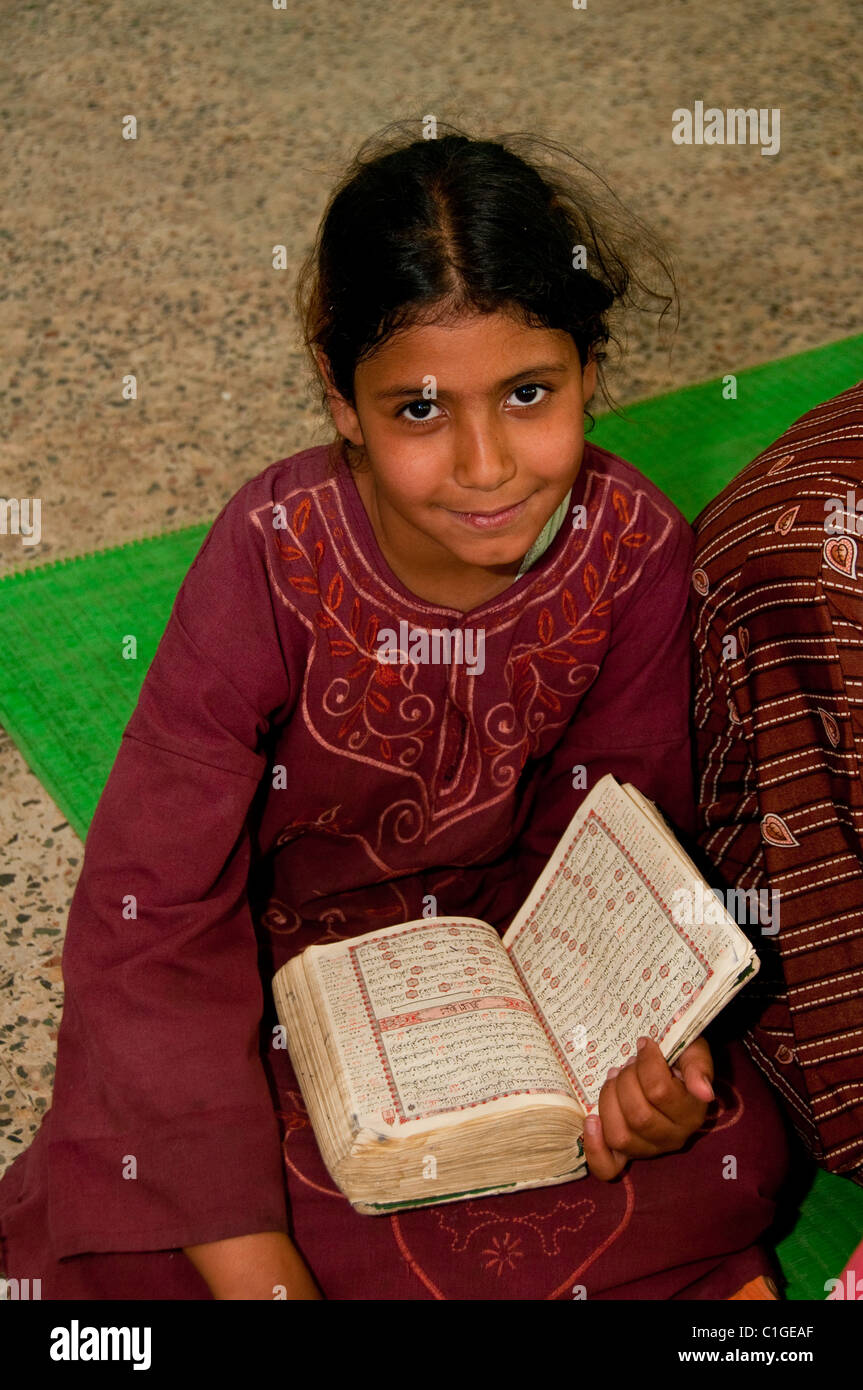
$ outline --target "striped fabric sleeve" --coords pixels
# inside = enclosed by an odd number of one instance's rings
[[[759,1006],[744,1039],[751,1055],[780,1095],[803,1142],[820,1164],[863,1185],[863,661],[863,545],[848,509],[859,496],[863,515],[863,384],[810,412],[734,480],[700,517],[693,587],[694,684],[700,844],[726,885],[753,891],[746,925],[764,965],[752,988]],[[847,506],[840,528],[836,498]]]

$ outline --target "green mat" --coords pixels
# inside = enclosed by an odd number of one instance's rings
[[[721,379],[689,387],[627,407],[625,421],[612,414],[599,418],[589,438],[642,469],[677,505],[691,521],[735,475],[805,412],[856,384],[863,376],[863,334],[807,352],[737,373],[737,400],[724,400]]]
[[[784,1296],[790,1300],[823,1299],[827,1298],[826,1281],[838,1277],[863,1238],[863,1188],[846,1179],[813,1167],[814,1181],[803,1199],[796,1202],[781,1218],[789,1227],[789,1232],[777,1240],[776,1251],[787,1286]],[[801,1169],[811,1167],[802,1157],[798,1162]],[[857,1279],[863,1278],[863,1267],[855,1270]]]
[[[74,557],[0,579],[0,719],[31,768],[83,840],[148,669],[165,626],[179,587],[210,527],[206,523],[88,555]],[[124,641],[131,635],[137,640],[136,660],[123,659]]]
[[[0,578],[0,719],[29,765],[83,840],[180,584],[210,527],[208,522],[181,530]],[[863,374],[863,335],[737,373],[737,399],[725,400],[720,379],[627,407],[625,420],[612,415],[599,418],[589,438],[634,463],[672,497],[690,519],[738,472],[806,410],[855,384]],[[863,1234],[863,1190],[846,1180],[819,1171],[792,1230],[781,1239],[778,1250],[791,1299],[824,1299],[824,1281],[837,1276]],[[136,638],[136,659],[123,659],[128,637]]]

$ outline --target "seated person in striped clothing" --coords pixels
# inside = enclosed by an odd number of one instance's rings
[[[747,914],[763,968],[739,1005],[746,1048],[778,1093],[801,1140],[820,1165],[863,1185],[863,786],[863,439],[863,382],[806,414],[737,476],[698,518],[692,601],[699,844],[726,886],[757,891],[767,914]]]

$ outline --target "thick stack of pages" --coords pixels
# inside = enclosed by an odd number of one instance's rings
[[[277,1010],[322,1156],[334,1181],[358,1211],[369,1214],[573,1180],[586,1174],[581,1138],[585,1116],[595,1110],[607,1071],[632,1057],[640,1034],[656,1040],[670,1064],[759,967],[751,943],[714,895],[651,803],[634,788],[606,775],[582,802],[548,864],[504,937],[476,918],[424,918],[335,944],[310,948],[281,968],[273,982]]]

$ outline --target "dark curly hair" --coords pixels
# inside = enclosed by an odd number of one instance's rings
[[[669,255],[649,228],[622,205],[600,175],[554,140],[521,132],[483,140],[450,126],[435,139],[416,138],[416,124],[396,121],[363,143],[332,195],[297,283],[296,308],[325,408],[328,392],[314,353],[326,356],[336,389],[353,406],[355,368],[398,330],[417,324],[445,324],[465,313],[510,312],[527,326],[563,330],[573,338],[583,369],[591,357],[597,361],[597,383],[610,407],[615,408],[602,371],[608,342],[621,346],[609,323],[613,307],[660,311],[660,322],[678,296]],[[671,293],[651,288],[636,266],[645,258],[663,275]],[[576,268],[576,247],[584,247],[585,268]],[[602,186],[591,190],[585,172]]]

